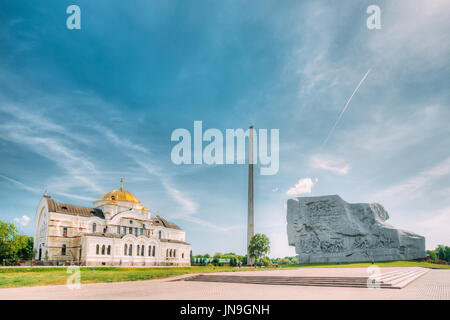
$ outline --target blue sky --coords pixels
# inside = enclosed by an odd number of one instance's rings
[[[247,169],[245,165],[174,165],[170,159],[172,131],[178,128],[193,130],[193,120],[202,120],[204,128],[247,128],[251,123],[258,128],[280,129],[280,170],[276,176],[255,176],[255,231],[267,234],[272,242],[271,256],[294,255],[294,248],[287,246],[286,225],[286,201],[294,191],[306,195],[338,194],[348,202],[380,202],[389,213],[391,225],[425,235],[427,248],[433,248],[439,243],[450,244],[450,125],[449,69],[450,45],[450,1],[444,1],[273,1],[55,1],[44,2],[4,0],[0,12],[0,207],[0,219],[17,222],[23,232],[32,235],[35,210],[45,189],[58,201],[88,206],[104,193],[119,186],[121,177],[125,178],[125,188],[134,194],[151,210],[179,224],[186,232],[194,253],[235,252],[244,254],[246,241]],[[73,3],[81,7],[81,30],[68,30],[66,8]],[[368,30],[366,8],[372,4],[380,5],[382,29]],[[330,137],[326,138],[353,91],[370,68],[369,72]]]

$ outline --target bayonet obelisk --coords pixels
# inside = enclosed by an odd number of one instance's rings
[[[254,234],[254,198],[253,175],[253,163],[254,165],[253,156],[253,133],[254,127],[250,125],[249,132],[249,165],[248,188],[248,217],[247,240],[247,264],[252,265],[254,261],[250,257],[248,248],[250,244],[250,241]]]

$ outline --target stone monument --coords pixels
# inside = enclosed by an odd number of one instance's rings
[[[289,245],[295,246],[300,263],[342,262],[369,261],[408,260],[426,257],[425,238],[414,233],[397,229],[385,222],[390,217],[385,209],[379,203],[358,203],[354,204],[348,203],[336,195],[313,197],[296,197],[287,201],[287,229]]]

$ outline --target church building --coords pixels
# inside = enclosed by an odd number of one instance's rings
[[[157,215],[152,217],[151,213],[133,194],[123,189],[123,179],[120,189],[107,192],[98,200],[94,202],[92,208],[56,202],[48,195],[44,195],[39,204],[35,219],[35,232],[34,251],[37,262],[56,265],[67,264],[75,264],[87,266],[190,266],[190,244],[185,241],[185,232],[178,226]]]

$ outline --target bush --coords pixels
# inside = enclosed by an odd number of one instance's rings
[[[291,260],[284,258],[278,260],[278,264],[284,265],[291,264],[292,264]]]
[[[259,265],[266,266],[272,265],[272,261],[268,258],[266,257],[264,257],[260,259],[259,264]]]

